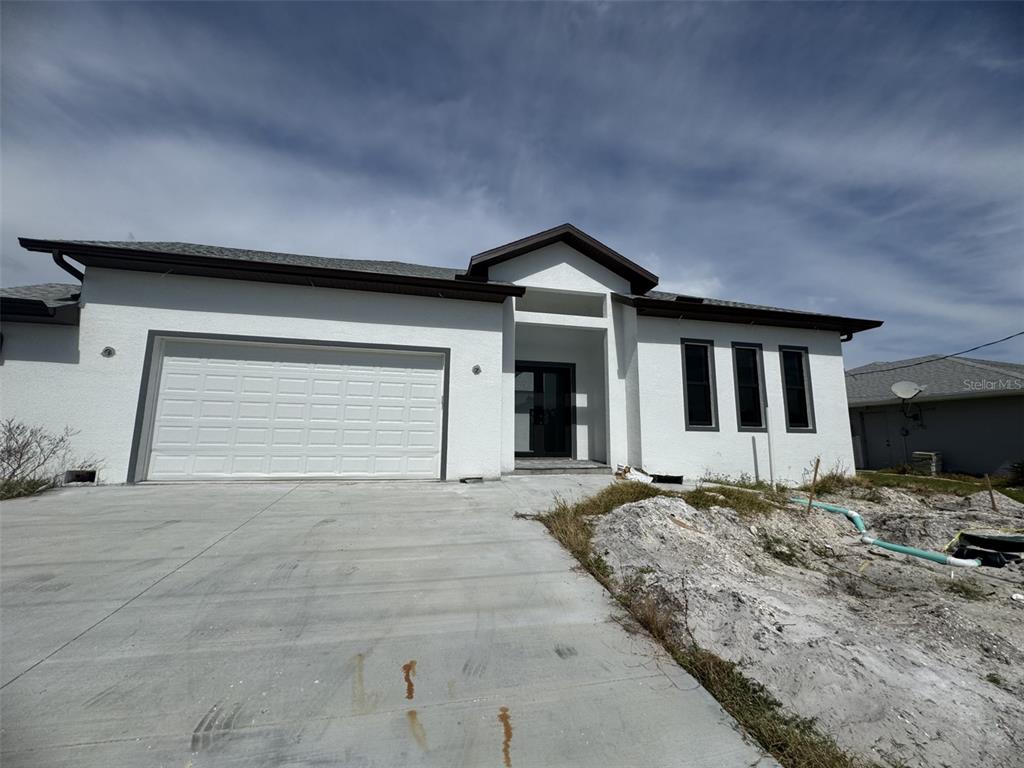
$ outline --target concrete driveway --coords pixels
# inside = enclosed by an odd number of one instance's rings
[[[2,505],[2,645],[0,649],[0,762],[7,768],[18,766],[510,766],[747,766],[760,758],[716,703],[646,638],[629,634],[609,617],[616,611],[607,596],[536,523],[512,515],[547,508],[555,491],[567,496],[597,490],[609,477],[519,477],[488,484],[378,483],[207,484],[65,489]]]

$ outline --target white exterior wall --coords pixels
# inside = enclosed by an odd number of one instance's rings
[[[83,286],[78,365],[37,364],[38,370],[27,369],[30,363],[7,359],[3,367],[4,414],[42,421],[57,402],[68,411],[57,410],[49,423],[67,423],[81,433],[76,440],[76,451],[104,459],[101,481],[126,481],[147,340],[149,330],[444,348],[451,349],[447,445],[447,479],[500,476],[500,449],[502,381],[502,304],[206,278],[154,274],[89,268]],[[5,339],[14,346],[22,330],[5,327]],[[115,357],[103,358],[99,352],[108,345],[116,350]],[[482,367],[479,376],[472,373],[474,364]],[[26,340],[43,326],[33,326]]]
[[[819,455],[825,470],[838,466],[852,473],[854,463],[848,415],[841,345],[838,333],[811,330],[644,317],[638,317],[639,404],[641,416],[643,469],[651,474],[680,475],[694,480],[708,473],[732,476],[755,475],[754,455],[756,450],[758,474],[762,480],[769,480],[769,440],[775,481],[798,481]],[[686,431],[684,420],[681,338],[713,339],[719,431]],[[732,354],[732,342],[762,343],[769,432],[738,432]],[[816,431],[812,433],[790,433],[786,431],[779,352],[779,344],[808,347]]]
[[[79,327],[48,324],[5,322],[0,329],[3,334],[3,347],[0,353],[0,419],[14,418],[31,426],[40,426],[54,433],[62,433],[65,428],[80,429],[81,414],[77,404],[76,386],[79,356]],[[81,437],[73,437],[71,463],[77,463],[87,458],[81,447]],[[56,472],[67,468],[54,466],[46,469]]]
[[[618,376],[622,379],[625,396],[626,446],[626,464],[635,467],[643,467],[638,348],[637,332],[638,316],[635,308],[612,302],[613,318],[616,330],[616,350],[618,369]]]
[[[515,468],[515,436],[514,421],[515,399],[515,356],[516,333],[514,298],[509,296],[503,304],[503,339],[501,396],[501,469],[502,473],[512,473]],[[505,418],[509,413],[513,414],[513,419]]]

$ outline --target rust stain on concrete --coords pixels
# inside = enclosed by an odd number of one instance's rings
[[[506,707],[501,707],[499,711],[498,719],[503,728],[503,738],[502,751],[505,768],[511,768],[511,763],[510,744],[512,737],[513,731],[510,718],[509,709]]]
[[[414,684],[412,680],[416,673],[416,660],[411,660],[402,666],[402,670],[404,675],[404,679],[406,684],[406,698],[411,701],[414,697]]]
[[[406,715],[411,733],[417,743],[423,751],[427,751],[427,746],[426,733],[423,725],[419,722],[417,710],[413,709],[407,711]]]
[[[352,686],[352,705],[354,714],[369,714],[375,711],[379,705],[382,697],[381,693],[370,693],[366,692],[364,676],[365,655],[360,653],[355,656],[355,671]]]

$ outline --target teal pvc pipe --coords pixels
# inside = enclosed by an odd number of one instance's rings
[[[831,512],[841,514],[848,518],[859,533],[866,533],[866,527],[860,515],[853,511],[840,506],[815,501],[811,502],[813,506]],[[794,497],[791,502],[807,506],[808,500]]]
[[[961,567],[978,567],[982,564],[980,559],[971,559],[957,558],[946,554],[893,543],[871,537],[866,534],[866,527],[860,515],[853,511],[840,506],[819,502],[811,502],[812,506],[831,512],[843,515],[853,524],[860,536],[860,541],[865,544],[916,557],[940,564]],[[809,500],[793,497],[790,502],[806,506]]]
[[[949,564],[950,556],[942,553],[924,550],[913,547],[892,543],[872,538],[864,535],[861,539],[864,543],[892,551],[913,556],[941,564]],[[980,559],[978,563],[980,566]]]

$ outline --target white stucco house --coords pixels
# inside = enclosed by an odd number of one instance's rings
[[[525,466],[640,467],[650,474],[696,478],[708,472],[796,480],[814,458],[853,469],[841,344],[880,322],[663,293],[654,274],[568,224],[477,254],[462,270],[403,263],[333,259],[168,242],[97,242],[20,238],[23,248],[52,257],[77,283],[5,289],[0,297],[2,415],[52,429],[76,429],[75,452],[102,459],[101,482],[277,478],[495,478]]]

